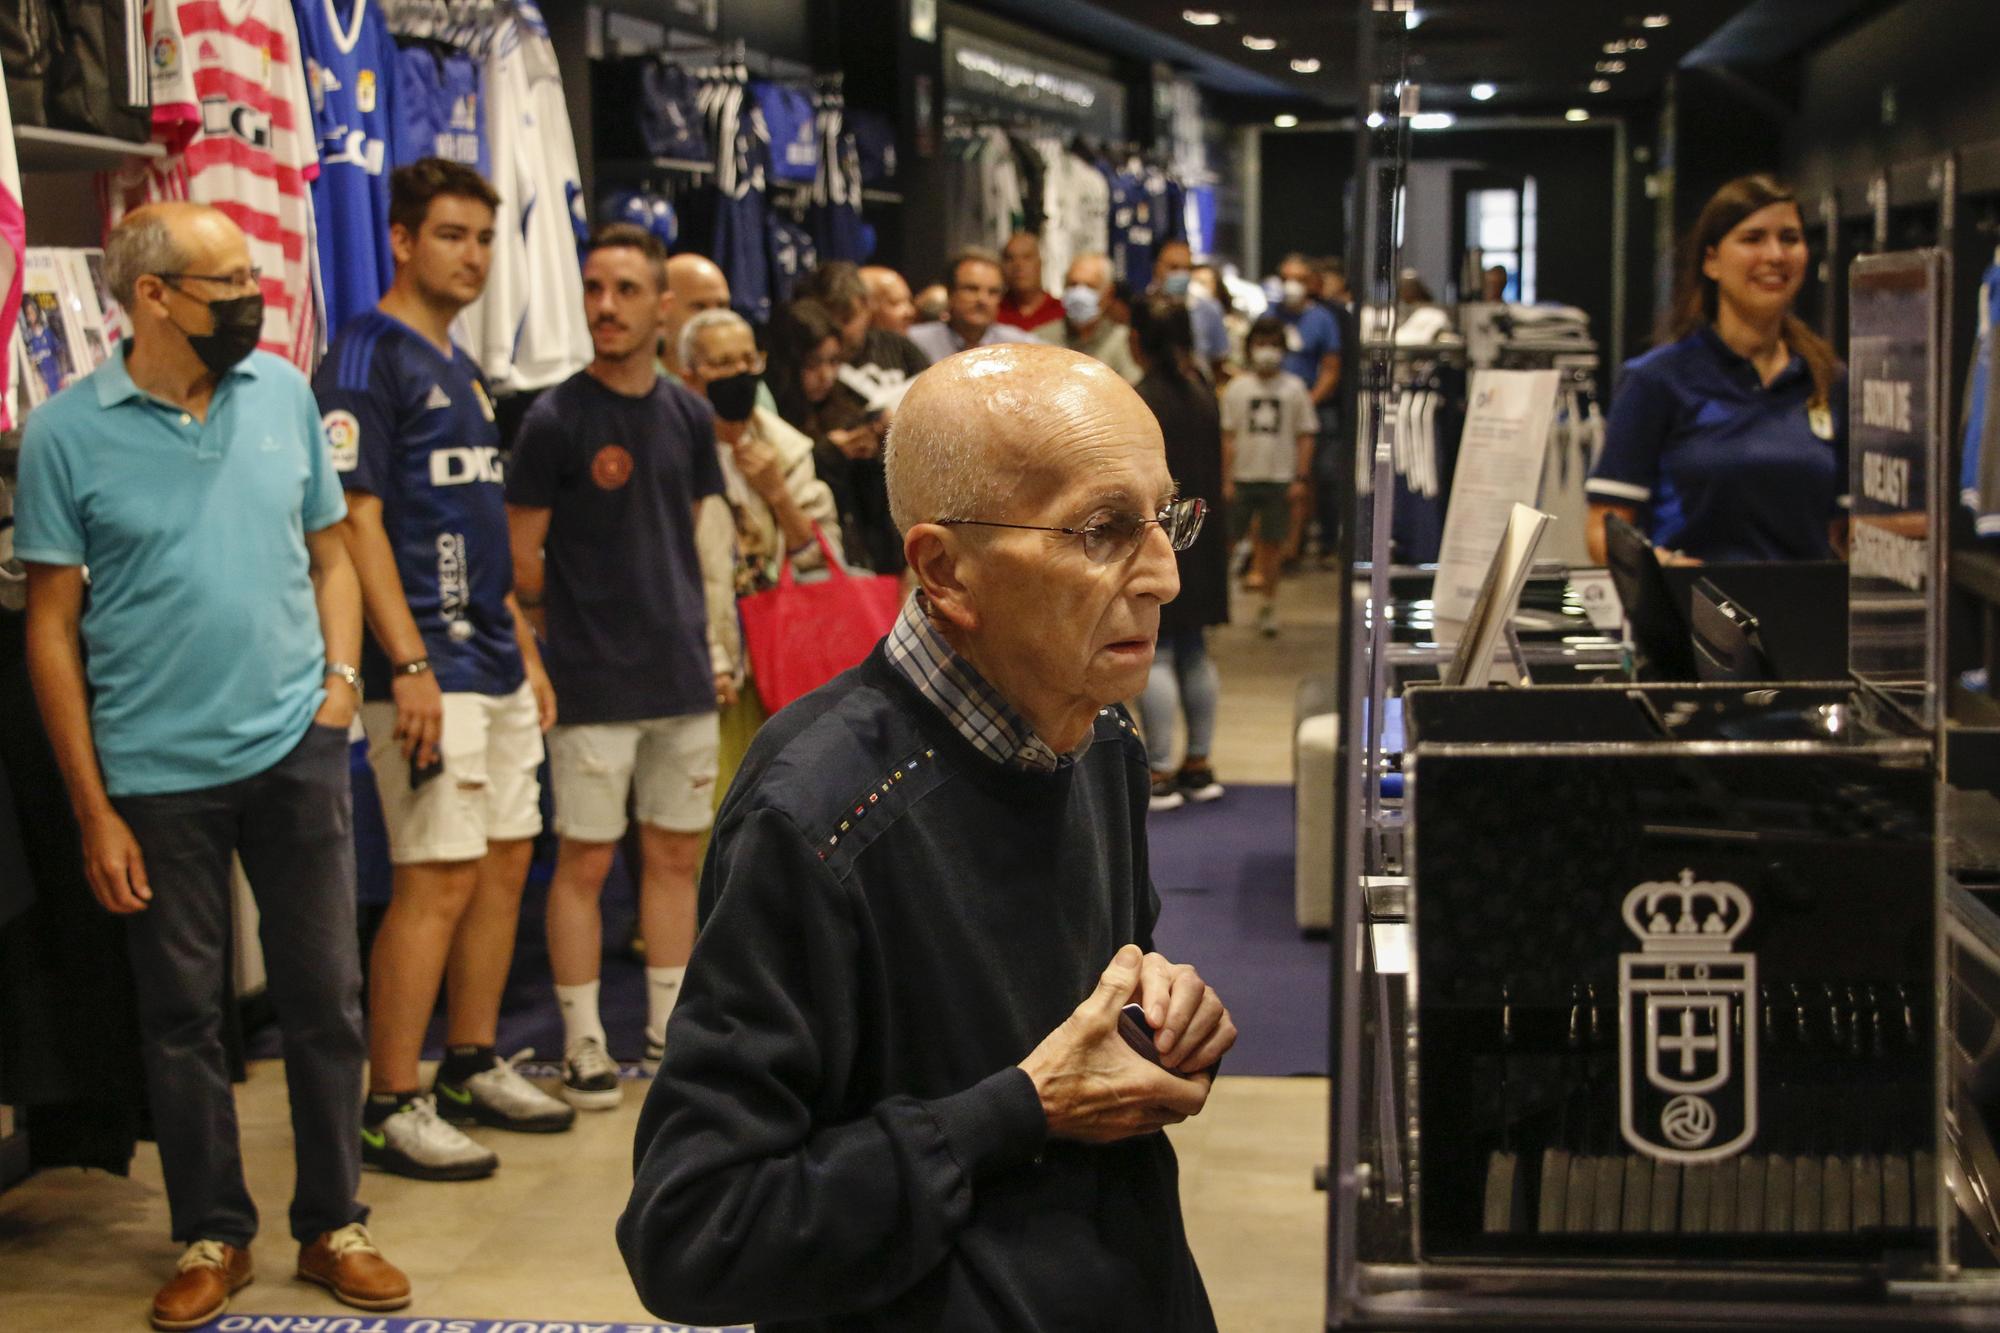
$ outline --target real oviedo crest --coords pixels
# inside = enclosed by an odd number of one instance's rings
[[[1622,1136],[1635,1150],[1661,1161],[1689,1165],[1722,1160],[1742,1152],[1756,1136],[1758,1071],[1755,956],[1732,948],[1753,917],[1750,896],[1733,883],[1698,881],[1685,869],[1677,882],[1649,882],[1635,887],[1624,897],[1623,918],[1641,942],[1641,951],[1620,956],[1620,1107]]]

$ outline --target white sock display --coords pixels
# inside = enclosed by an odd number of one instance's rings
[[[649,1017],[646,1035],[650,1041],[663,1042],[668,1020],[675,1005],[686,970],[685,966],[672,967],[647,967]]]
[[[602,1044],[607,1044],[599,1012],[599,981],[594,981],[568,986],[558,984],[554,987],[565,1031],[565,1056],[585,1037],[594,1037]]]

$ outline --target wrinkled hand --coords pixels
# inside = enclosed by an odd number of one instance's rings
[[[539,662],[528,665],[527,679],[536,703],[540,730],[546,734],[555,724],[557,719],[557,699],[552,683],[544,667]]]
[[[1158,953],[1146,954],[1140,966],[1139,1000],[1155,1033],[1154,1041],[1165,1069],[1192,1073],[1211,1070],[1235,1042],[1238,1031],[1216,992],[1207,986],[1190,965],[1173,963]]]
[[[733,672],[727,671],[715,671],[713,677],[715,695],[718,709],[726,709],[737,703],[739,696]]]
[[[395,736],[405,757],[414,759],[421,766],[428,767],[436,762],[442,729],[443,697],[434,675],[428,671],[413,675],[395,675],[391,689],[396,713]]]
[[[114,914],[127,915],[146,910],[152,895],[140,847],[125,821],[114,812],[108,811],[82,822],[83,853],[87,878],[93,894],[106,909]]]
[[[1116,1030],[1119,1012],[1141,986],[1141,953],[1137,945],[1126,945],[1114,956],[1095,990],[1019,1065],[1032,1079],[1052,1137],[1095,1143],[1108,1143],[1157,1131],[1202,1111],[1212,1082],[1208,1074],[1176,1075],[1144,1059],[1128,1046]]]
[[[733,446],[735,464],[747,483],[766,503],[775,505],[785,495],[786,481],[775,446],[747,435]]]

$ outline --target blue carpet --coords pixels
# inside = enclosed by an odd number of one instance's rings
[[[1169,959],[1193,964],[1228,1005],[1241,1035],[1225,1066],[1230,1075],[1326,1074],[1331,953],[1325,940],[1303,940],[1293,919],[1293,811],[1291,786],[1236,785],[1217,801],[1148,817],[1152,873],[1163,903],[1155,944]],[[504,1000],[497,1049],[503,1058],[529,1046],[546,1062],[560,1059],[563,1032],[552,994],[543,923],[549,863],[537,862],[526,888],[515,956]],[[620,859],[606,885],[602,906],[608,950],[602,970],[601,1011],[613,1057],[634,1062],[642,1055],[646,1000],[643,967],[614,949],[626,937],[636,910],[635,891]],[[274,1024],[255,1033],[248,1044],[251,1057],[273,1059],[282,1053]],[[427,1036],[425,1058],[442,1056],[445,1020],[441,1009]]]
[[[1222,997],[1239,1029],[1238,1043],[1224,1064],[1229,1075],[1323,1075],[1327,1072],[1331,948],[1325,940],[1304,940],[1294,920],[1294,818],[1291,786],[1234,785],[1218,801],[1151,815],[1148,824],[1152,876],[1163,903],[1155,946],[1173,961],[1190,963]]]

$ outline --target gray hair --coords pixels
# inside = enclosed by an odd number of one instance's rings
[[[175,240],[166,218],[157,212],[145,211],[123,221],[113,228],[105,243],[104,266],[107,286],[120,304],[128,310],[134,305],[136,281],[141,275],[177,272],[185,267],[188,257]]]
[[[982,517],[995,511],[1002,490],[985,443],[960,422],[933,412],[897,413],[891,423],[882,454],[891,519],[900,535],[915,525],[950,518]],[[911,471],[921,469],[921,478]]]
[[[739,328],[752,334],[754,343],[754,332],[746,319],[732,309],[720,308],[697,313],[682,328],[676,348],[678,363],[685,372],[696,369],[699,339],[706,331],[727,328]]]

